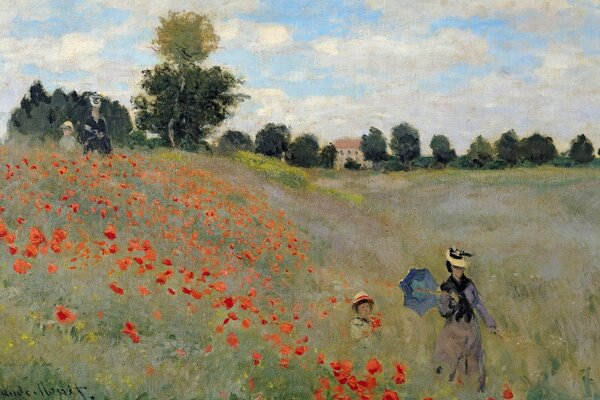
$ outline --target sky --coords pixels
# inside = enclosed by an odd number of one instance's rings
[[[420,130],[422,153],[428,153],[431,136],[444,133],[459,153],[465,152],[477,134],[493,141],[510,128],[522,137],[538,132],[552,137],[560,150],[565,150],[576,135],[585,133],[597,147],[600,143],[600,3],[594,0],[320,0],[128,0],[3,0],[0,5],[0,137],[6,133],[6,121],[33,81],[40,79],[47,89],[93,90],[129,106],[131,98],[140,92],[141,71],[162,61],[150,47],[160,17],[172,11],[195,11],[209,16],[220,38],[218,50],[209,57],[207,65],[223,65],[244,81],[239,92],[250,96],[219,129],[238,129],[253,135],[268,122],[285,123],[295,135],[312,132],[324,143],[343,137],[360,137],[373,125],[388,135],[394,126],[406,121]]]

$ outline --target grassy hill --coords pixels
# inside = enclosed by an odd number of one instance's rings
[[[363,395],[381,399],[385,389],[396,391],[402,399],[502,398],[502,389],[509,385],[517,398],[544,399],[583,397],[582,370],[590,366],[592,378],[599,379],[594,354],[600,354],[596,258],[598,241],[600,174],[597,170],[544,168],[497,171],[423,171],[385,175],[368,172],[309,171],[298,174],[288,168],[283,179],[306,183],[286,186],[259,160],[257,170],[246,167],[249,161],[165,151],[118,154],[111,158],[67,156],[50,149],[16,149],[3,146],[0,209],[1,314],[6,327],[0,332],[0,384],[8,390],[36,390],[38,382],[57,390],[78,384],[96,398],[257,398],[304,399],[320,394],[326,398]],[[475,395],[472,389],[438,380],[432,368],[433,343],[444,322],[433,309],[422,318],[402,306],[403,296],[397,285],[412,265],[428,267],[439,282],[445,279],[444,249],[456,244],[476,254],[470,276],[476,282],[488,309],[497,318],[502,338],[483,332],[488,370],[488,394]],[[351,360],[357,380],[367,377],[349,338],[350,299],[360,289],[373,295],[384,326],[382,346],[372,354],[384,367],[375,377],[377,385],[355,390],[332,375],[331,361]],[[392,381],[397,362],[407,366],[406,383],[399,385]]]

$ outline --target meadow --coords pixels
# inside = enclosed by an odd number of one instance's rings
[[[239,155],[236,159],[163,150],[148,152],[119,151],[109,158],[61,154],[55,147],[27,148],[0,146],[2,165],[0,201],[0,310],[4,327],[0,333],[0,396],[28,390],[30,399],[50,390],[55,398],[142,399],[344,399],[348,398],[423,399],[549,399],[600,398],[591,379],[600,380],[595,354],[600,354],[598,243],[600,172],[596,169],[565,169],[548,167],[494,171],[425,170],[396,174],[315,170],[274,174],[264,162]],[[467,385],[448,383],[433,373],[432,348],[443,323],[435,309],[420,317],[405,307],[398,284],[411,266],[428,267],[440,283],[446,276],[444,250],[454,244],[474,252],[473,267],[467,274],[475,281],[488,309],[498,321],[500,336],[483,332],[488,374],[488,392],[480,395]],[[351,298],[361,289],[374,296],[384,338],[366,367],[357,359],[348,331]]]

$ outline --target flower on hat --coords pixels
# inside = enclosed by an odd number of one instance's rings
[[[471,254],[463,250],[451,247],[446,250],[446,260],[455,267],[466,268],[468,267],[468,264],[466,258],[471,256]]]

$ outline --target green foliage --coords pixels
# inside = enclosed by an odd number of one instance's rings
[[[576,162],[570,158],[569,157],[559,156],[560,157],[555,157],[552,162],[553,165],[557,167],[570,168],[575,166]]]
[[[167,63],[163,63],[143,72],[142,88],[145,92],[134,99],[134,107],[136,111],[136,122],[138,127],[158,134],[164,142],[181,149],[197,149],[212,132],[213,127],[217,126],[232,114],[232,108],[238,105],[245,97],[233,92],[242,83],[230,73],[219,66],[205,68],[195,65],[180,67]]]
[[[538,133],[534,133],[534,134],[521,140],[519,147],[519,151],[521,159],[539,165],[546,163],[550,161],[557,156],[557,151],[554,145],[551,137],[544,137]]]
[[[392,156],[394,157],[391,157],[383,163],[383,167],[384,171],[405,171],[409,168],[396,157]]]
[[[344,168],[350,170],[358,170],[361,168],[361,164],[357,162],[351,158],[347,158],[344,164]]]
[[[569,152],[569,157],[574,161],[581,164],[585,164],[591,162],[595,158],[593,146],[590,140],[582,133],[572,140],[571,145]]]
[[[144,131],[136,129],[131,132],[129,136],[128,146],[131,150],[137,147],[142,148],[146,148],[153,149],[163,145],[163,142],[161,138],[149,138]]]
[[[61,88],[56,89],[50,97],[40,81],[36,81],[30,88],[28,94],[23,97],[19,107],[12,112],[9,122],[9,133],[22,135],[43,140],[49,139],[58,141],[62,135],[60,127],[67,119],[73,123],[76,134],[82,134],[86,119],[91,115],[91,105],[89,101],[89,92],[78,94],[75,90],[66,95]],[[133,127],[128,110],[117,101],[112,101],[108,98],[103,98],[100,113],[106,121],[109,138],[114,145],[128,145],[130,133]]]
[[[317,138],[311,134],[305,134],[296,138],[290,145],[288,150],[285,154],[285,159],[290,165],[307,168],[314,167],[318,165],[319,160],[318,156],[319,146]]]
[[[291,140],[291,134],[289,129],[286,125],[282,124],[268,123],[257,133],[255,141],[256,147],[255,152],[261,154],[271,157],[280,158],[289,148]]]
[[[262,155],[241,151],[234,154],[234,159],[252,169],[262,172],[271,180],[282,185],[294,188],[303,188],[309,186],[309,178],[305,171],[299,168],[286,165],[284,162]]]
[[[204,61],[208,55],[217,49],[219,38],[214,31],[213,26],[209,19],[206,15],[202,15],[192,12],[176,12],[170,11],[167,18],[160,17],[160,26],[155,29],[156,35],[152,43],[156,51],[169,62],[174,62],[178,64],[200,62]]]
[[[482,167],[493,160],[493,150],[491,145],[489,141],[479,134],[471,145],[467,154],[467,155],[472,162],[475,166]]]
[[[457,158],[455,150],[450,147],[450,143],[448,139],[445,135],[434,135],[430,143],[430,148],[432,149],[435,162],[444,166],[453,161]]]
[[[513,166],[517,164],[519,157],[519,139],[515,131],[512,129],[502,134],[499,140],[495,142],[495,149],[498,159],[504,160],[507,164]]]
[[[229,153],[237,151],[254,151],[254,144],[252,138],[246,133],[238,131],[232,130],[227,130],[220,138],[218,144],[218,148],[220,152],[225,153]]]
[[[408,166],[409,162],[420,156],[420,139],[418,130],[409,124],[405,122],[392,128],[392,136],[390,145],[394,155],[398,160],[406,166]]]
[[[370,127],[368,135],[363,135],[361,139],[360,145],[360,149],[364,155],[364,159],[368,161],[372,161],[376,163],[386,160],[388,157],[386,140],[384,136],[382,131],[374,127]]]
[[[330,143],[328,145],[324,146],[321,150],[319,154],[319,162],[322,168],[331,169],[334,167],[338,152],[334,144]]]
[[[414,160],[410,163],[411,167],[418,168],[429,168],[435,165],[435,161],[434,157],[426,156],[420,156]]]

